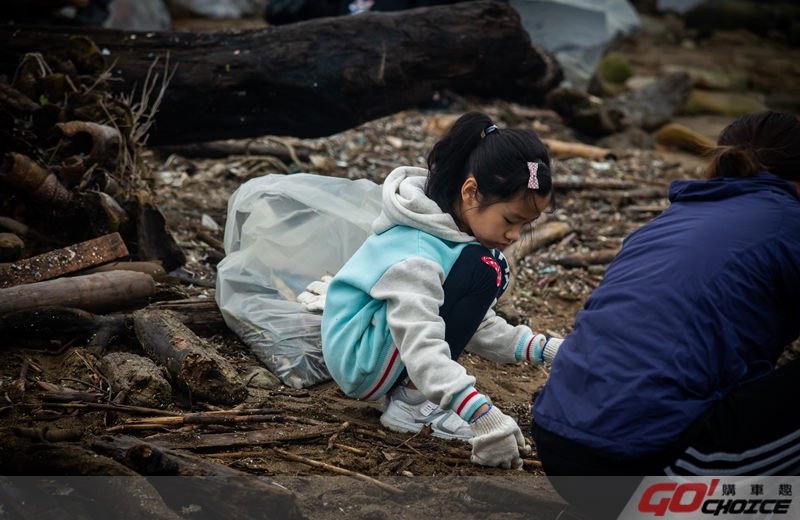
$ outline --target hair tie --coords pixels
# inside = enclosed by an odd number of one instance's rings
[[[496,125],[492,125],[481,131],[481,138],[485,138],[487,135],[494,131],[498,129]]]
[[[530,175],[527,187],[530,189],[539,189],[538,176],[537,178],[538,166],[539,166],[538,162],[527,162],[528,170],[529,168]]]

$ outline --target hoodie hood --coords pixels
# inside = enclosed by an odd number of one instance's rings
[[[425,195],[424,189],[428,173],[427,169],[412,167],[401,167],[392,171],[383,184],[382,195],[382,212],[372,225],[374,234],[380,234],[396,226],[406,226],[421,230],[444,240],[455,242],[471,242],[476,241],[474,237],[459,230],[451,216],[443,212],[439,206]]]
[[[800,200],[800,195],[793,184],[771,173],[765,171],[752,178],[715,178],[704,181],[673,181],[669,188],[669,198],[670,202],[712,201],[725,199],[745,194],[761,191],[770,191],[781,194],[790,195],[796,200]]]

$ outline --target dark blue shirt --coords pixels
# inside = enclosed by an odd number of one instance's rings
[[[718,178],[706,181],[674,181],[670,187],[671,205],[662,215],[630,235],[599,286],[576,317],[575,328],[565,339],[553,364],[550,378],[532,408],[536,422],[543,428],[584,445],[625,456],[638,457],[659,451],[676,442],[684,429],[726,391],[768,373],[786,345],[800,336],[800,198],[794,185],[764,171],[758,177],[747,179]]]

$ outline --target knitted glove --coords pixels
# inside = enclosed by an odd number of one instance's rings
[[[563,338],[553,338],[548,339],[542,349],[542,358],[544,362],[552,363],[557,353],[560,346],[564,340]]]
[[[298,295],[297,300],[302,306],[305,311],[312,312],[323,312],[327,290],[332,278],[331,276],[323,276],[320,281],[311,282],[307,287],[307,291]]]
[[[534,364],[541,364],[545,362],[552,363],[555,356],[561,344],[564,340],[561,338],[547,338],[541,334],[536,334],[529,342],[523,352],[526,358]]]
[[[515,421],[490,404],[489,410],[480,415],[474,422],[470,423],[473,435],[469,441],[472,446],[472,462],[478,465],[521,470],[523,465],[520,453],[529,454],[532,448],[527,444],[519,427]]]

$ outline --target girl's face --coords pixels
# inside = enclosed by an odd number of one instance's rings
[[[492,249],[503,249],[518,239],[523,228],[533,222],[541,213],[534,208],[530,208],[531,204],[524,200],[521,193],[516,197],[508,201],[494,203],[484,208],[480,208],[480,195],[477,191],[477,184],[471,176],[465,182],[461,192],[462,197],[457,211],[465,231],[473,236],[485,247]],[[550,204],[550,197],[541,197],[536,195],[535,206],[542,210]]]

